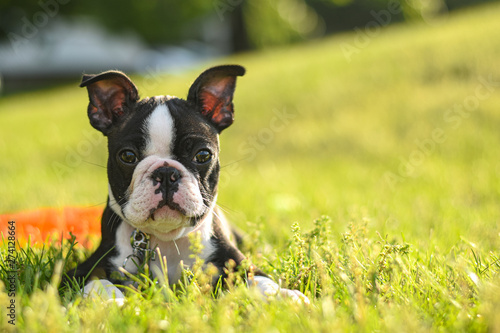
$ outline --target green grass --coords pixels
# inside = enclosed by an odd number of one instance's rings
[[[62,261],[69,267],[88,253],[79,250],[68,255],[69,243],[61,249],[47,244],[44,253],[37,249],[18,250],[21,266],[18,287],[17,329],[21,331],[186,331],[485,331],[500,331],[500,162],[498,158],[500,143],[500,84],[485,86],[480,81],[486,79],[500,83],[500,8],[496,3],[428,24],[399,25],[384,29],[347,62],[340,45],[355,44],[356,34],[346,34],[297,46],[230,58],[223,61],[245,65],[249,73],[239,80],[235,100],[236,122],[221,135],[223,168],[219,202],[231,220],[250,235],[247,252],[253,262],[287,286],[302,289],[313,301],[308,308],[284,300],[262,301],[237,280],[234,287],[215,298],[203,283],[203,273],[174,292],[169,288],[144,286],[140,292],[132,292],[128,303],[123,307],[85,300],[76,295],[55,290]],[[0,213],[46,206],[99,205],[106,200],[105,143],[91,128],[86,117],[87,95],[76,84],[52,90],[7,97],[0,100],[0,180]],[[157,79],[135,78],[142,95],[166,94],[184,96],[198,70],[179,77],[167,76]],[[0,306],[8,305],[8,294],[0,291]],[[0,328],[10,329],[5,315],[0,316]],[[288,115],[279,123],[276,112]],[[58,173],[53,164],[67,165]],[[7,283],[4,269],[0,270],[3,282]]]

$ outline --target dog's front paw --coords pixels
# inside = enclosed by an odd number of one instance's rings
[[[108,303],[115,303],[122,307],[125,301],[125,297],[123,293],[113,284],[110,281],[103,279],[99,280],[93,280],[86,284],[83,290],[83,298],[97,298]]]
[[[289,298],[299,303],[310,304],[310,299],[301,292],[297,290],[293,290],[285,289],[280,288],[278,284],[277,284],[269,278],[262,276],[256,276],[249,281],[251,286],[257,287],[264,296],[280,296]]]
[[[298,290],[280,289],[279,291],[281,296],[290,298],[296,302],[305,304],[309,305],[310,301],[307,296],[306,296],[301,292]]]

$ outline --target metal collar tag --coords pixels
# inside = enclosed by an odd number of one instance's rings
[[[149,262],[155,260],[155,249],[151,249],[150,238],[148,234],[144,233],[138,229],[136,229],[132,232],[130,240],[133,251],[130,255],[126,257],[122,266],[125,270],[127,262],[130,260],[139,268],[143,268],[145,264],[149,264]]]

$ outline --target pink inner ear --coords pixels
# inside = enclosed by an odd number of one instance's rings
[[[109,80],[104,80],[96,83],[96,89],[94,90],[96,94],[97,104],[96,106],[102,110],[107,109],[117,116],[123,115],[123,105],[125,101],[126,96],[124,88]]]
[[[233,87],[235,79],[232,77],[223,77],[214,82],[210,82],[210,84],[202,88],[201,95],[201,99],[203,106],[203,112],[205,115],[212,112],[214,113],[214,117],[218,113],[219,113],[222,106],[230,104]]]
[[[225,92],[228,87],[229,89],[234,82],[234,77],[223,77],[216,82],[212,82],[206,89],[210,90],[210,92],[217,96],[221,97]]]
[[[211,113],[217,113],[221,106],[221,100],[216,96],[210,92],[206,90],[204,90],[201,94],[201,99],[203,107],[203,115],[208,115]]]

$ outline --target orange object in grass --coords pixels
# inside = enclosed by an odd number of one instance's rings
[[[101,216],[103,211],[103,207],[92,207],[88,208],[78,207],[66,207],[61,209],[51,208],[44,208],[31,211],[0,215],[0,234],[3,234],[2,240],[7,241],[10,221],[15,221],[15,235],[16,241],[23,245],[30,239],[30,244],[36,246],[40,246],[46,242],[55,239],[61,240],[61,238],[70,239],[70,232],[76,236],[77,242],[87,248],[91,248],[95,239],[100,236]]]

